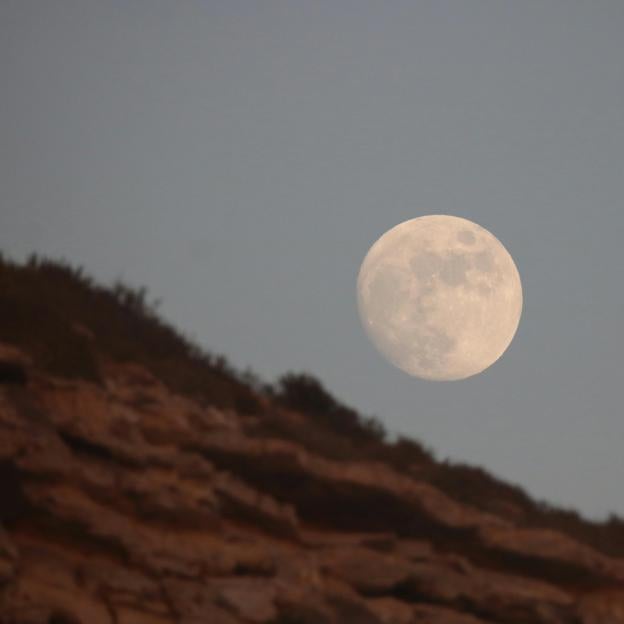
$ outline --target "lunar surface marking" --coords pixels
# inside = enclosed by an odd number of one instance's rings
[[[519,274],[513,260],[505,248],[491,233],[471,221],[446,215],[431,215],[403,222],[387,232],[371,247],[362,264],[358,278],[358,306],[361,320],[367,333],[377,348],[391,363],[414,376],[435,380],[448,380],[465,378],[482,371],[498,359],[508,347],[517,329],[522,308],[522,289]]]

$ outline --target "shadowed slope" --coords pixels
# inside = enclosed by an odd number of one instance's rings
[[[93,285],[77,271],[55,263],[34,261],[27,266],[0,264],[1,321],[0,376],[0,622],[4,624],[97,623],[328,624],[503,623],[538,624],[624,622],[624,562],[614,557],[622,550],[622,523],[588,524],[575,514],[538,505],[516,487],[502,483],[478,468],[441,463],[417,441],[386,442],[379,423],[338,402],[310,375],[288,374],[271,387],[233,371],[223,360],[204,354],[162,321],[145,302],[145,295],[120,286],[114,292]]]

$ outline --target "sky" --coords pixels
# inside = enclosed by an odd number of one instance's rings
[[[239,369],[250,367],[269,382],[288,371],[305,371],[317,376],[332,393],[365,414],[377,416],[391,432],[419,437],[441,457],[483,466],[541,499],[575,509],[594,519],[624,512],[623,476],[624,268],[624,3],[619,0],[524,0],[331,0],[303,1],[201,0],[0,0],[0,250],[19,261],[32,252],[70,260],[106,284],[120,278],[160,299],[163,316],[208,349],[225,355]],[[371,244],[385,231],[407,219],[440,212],[473,220],[492,232],[512,254],[523,281],[524,309],[518,332],[504,357],[478,376],[455,382],[429,382],[410,377],[381,358],[365,335],[357,314],[356,281],[360,265]]]

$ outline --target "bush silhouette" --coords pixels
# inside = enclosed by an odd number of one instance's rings
[[[382,425],[374,418],[361,416],[355,410],[340,403],[329,393],[315,377],[304,373],[288,373],[280,378],[274,388],[268,388],[275,402],[288,408],[299,411],[313,418],[323,427],[331,430],[340,435],[348,436],[361,442],[382,441],[385,437],[385,431]]]

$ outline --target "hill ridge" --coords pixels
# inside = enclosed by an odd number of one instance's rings
[[[23,266],[0,262],[0,508],[0,623],[5,624],[115,624],[187,622],[287,624],[540,623],[624,623],[624,559],[618,559],[618,521],[594,525],[574,516],[577,527],[567,531],[527,517],[522,504],[538,506],[520,491],[475,468],[443,464],[417,441],[385,442],[383,428],[336,400],[310,375],[289,373],[272,386],[233,370],[223,359],[205,354],[158,318],[141,290],[100,288],[68,265],[35,259]],[[196,367],[193,380],[182,380],[179,373]],[[501,494],[497,500],[478,500],[490,494]]]

